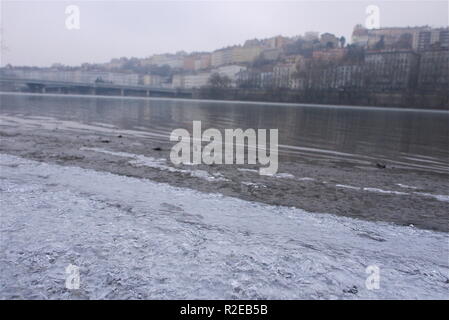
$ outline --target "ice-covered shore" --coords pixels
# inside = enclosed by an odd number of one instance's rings
[[[299,209],[271,206],[213,194],[207,194],[150,181],[79,168],[45,164],[8,155],[0,155],[1,217],[0,298],[46,298],[53,299],[98,298],[102,299],[141,298],[157,299],[176,298],[232,299],[349,298],[449,298],[448,234],[377,222],[371,222],[325,214],[309,213]],[[81,289],[72,291],[65,288],[65,269],[70,263],[80,267]],[[380,269],[380,289],[367,290],[365,267],[376,264]]]

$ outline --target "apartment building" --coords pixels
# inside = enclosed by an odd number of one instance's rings
[[[273,71],[273,78],[274,86],[280,88],[290,88],[294,87],[294,83],[293,81],[295,76],[296,70],[296,64],[292,63],[281,63],[274,66]]]
[[[275,61],[281,58],[282,50],[278,48],[273,48],[271,49],[267,49],[262,51],[261,54],[262,59],[270,61]]]
[[[317,50],[313,51],[312,56],[313,59],[317,59],[325,61],[336,61],[341,60],[344,56],[346,54],[347,50],[343,48],[337,48],[333,49]]]
[[[413,41],[413,49],[418,50],[429,50],[434,45],[438,43],[441,48],[449,49],[449,28],[440,28],[436,29],[423,30],[415,34]]]
[[[197,59],[198,58],[194,55],[191,55],[183,57],[183,65],[182,67],[184,70],[193,71],[195,70],[195,63]]]
[[[412,89],[415,87],[418,73],[419,59],[419,55],[412,51],[373,51],[365,53],[364,79],[366,87],[376,90],[395,90]]]
[[[214,51],[211,55],[211,65],[212,67],[216,67],[221,66],[227,64],[231,64],[233,60],[233,49],[234,48],[231,47],[227,48],[221,49]]]
[[[154,55],[148,59],[149,61],[148,63],[153,65],[162,66],[167,65],[171,67],[172,68],[182,68],[184,64],[184,57],[183,55],[173,54],[160,54],[158,55]]]
[[[262,53],[263,49],[264,48],[254,46],[250,47],[240,46],[238,47],[234,47],[232,53],[232,63],[249,63],[253,61]]]
[[[334,48],[338,48],[339,46],[339,38],[337,38],[334,34],[328,33],[322,33],[320,37],[320,43],[326,47]]]
[[[184,78],[184,88],[200,88],[207,85],[211,74],[210,72],[202,72],[204,73],[200,73],[193,75],[185,75]]]
[[[424,51],[420,52],[419,74],[418,77],[418,88],[426,90],[442,90],[449,91],[449,82],[448,78],[449,68],[449,50],[443,50],[434,50]]]
[[[385,48],[389,48],[395,43],[399,41],[401,37],[405,34],[409,34],[412,40],[410,44],[413,48],[415,48],[418,35],[422,31],[427,31],[431,29],[431,28],[427,26],[413,27],[397,27],[374,29],[368,29],[360,25],[356,25],[353,31],[352,36],[352,43],[356,45],[362,46],[368,48],[373,48],[382,38],[384,42]]]
[[[238,76],[239,73],[247,69],[245,66],[235,65],[225,65],[227,66],[222,66],[216,69],[215,72],[217,72],[221,75],[223,76],[227,76],[231,81],[232,82],[232,86],[235,86]]]
[[[184,75],[182,74],[174,74],[172,78],[172,88],[184,88]]]
[[[146,75],[142,76],[142,84],[146,86],[155,87],[161,87],[163,79],[162,76],[149,74],[150,75]]]
[[[195,63],[195,70],[198,70],[207,69],[211,67],[211,54],[207,53],[203,54],[201,54]]]

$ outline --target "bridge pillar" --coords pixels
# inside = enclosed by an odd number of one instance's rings
[[[125,91],[126,90],[122,89],[120,91],[121,96],[125,96]]]
[[[96,95],[96,88],[91,88],[90,92],[92,95]]]
[[[149,97],[150,97],[150,91],[148,90],[146,90],[146,96]]]
[[[42,93],[46,93],[46,88],[47,87],[43,86],[41,91]]]

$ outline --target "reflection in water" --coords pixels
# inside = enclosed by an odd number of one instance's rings
[[[281,104],[269,104],[221,102],[167,99],[143,99],[111,97],[31,95],[9,94],[0,94],[1,110],[3,114],[22,114],[28,116],[44,116],[87,123],[104,123],[111,124],[123,129],[135,129],[167,134],[167,142],[169,133],[176,128],[184,128],[191,130],[192,120],[202,120],[203,129],[212,128],[222,129],[229,128],[254,128],[279,129],[279,143],[291,151],[298,147],[323,149],[364,156],[424,162],[424,158],[447,164],[449,155],[449,112],[394,110],[374,108],[294,106]]]

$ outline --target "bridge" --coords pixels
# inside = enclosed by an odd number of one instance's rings
[[[186,89],[177,89],[170,88],[152,87],[141,85],[124,85],[107,82],[95,82],[91,83],[79,82],[54,81],[50,80],[34,79],[25,79],[0,77],[0,85],[2,88],[5,84],[21,86],[28,92],[49,93],[74,94],[107,95],[129,96],[158,97],[168,97],[191,98],[194,90]]]

